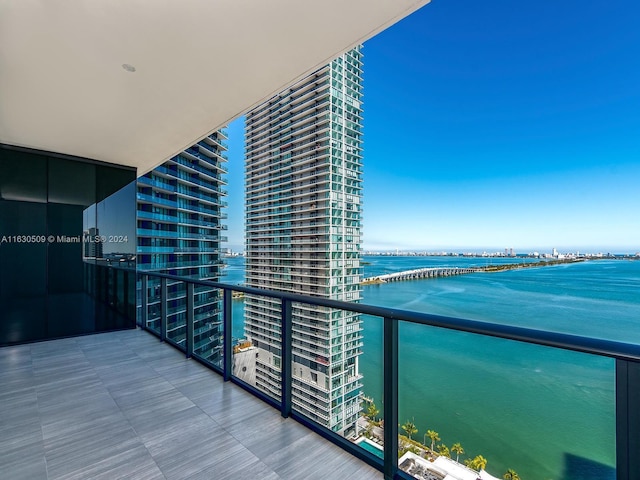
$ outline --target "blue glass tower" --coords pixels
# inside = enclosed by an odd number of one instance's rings
[[[221,242],[228,240],[220,233],[227,228],[222,222],[227,216],[221,210],[227,205],[222,199],[227,193],[222,187],[227,184],[224,179],[227,147],[225,131],[219,130],[138,179],[137,198],[138,270],[162,272],[185,277],[218,281],[222,267],[221,254]],[[221,317],[221,298],[218,291],[197,287],[194,299],[194,353],[215,364],[219,364],[222,348]],[[183,283],[169,281],[168,290],[169,306],[167,314],[167,335],[179,344],[186,341],[186,294]],[[152,302],[149,306],[149,327],[159,328],[160,317],[159,307]],[[159,290],[159,283],[148,288]]]

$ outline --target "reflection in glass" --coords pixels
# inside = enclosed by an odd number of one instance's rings
[[[135,268],[136,242],[136,234],[135,229],[136,221],[135,200],[136,182],[131,182],[126,186],[98,203],[96,207],[96,219],[95,232],[90,227],[86,229],[88,246],[84,250],[95,252],[98,263],[103,263],[131,268]]]
[[[97,332],[130,326],[123,313],[133,318],[131,281],[121,275],[110,279],[106,273],[91,270],[83,260],[105,256],[101,252],[90,250],[84,242],[84,232],[90,228],[97,228],[95,202],[105,201],[105,216],[109,201],[97,194],[99,184],[109,184],[102,192],[111,194],[136,178],[134,170],[115,166],[98,166],[93,162],[0,146],[0,235],[15,239],[0,244],[0,297],[3,307],[0,311],[0,344],[20,342]],[[130,192],[127,204],[124,200],[118,207],[118,223],[134,210],[133,196]],[[103,303],[96,305],[95,298],[100,298]],[[99,291],[98,285],[106,290]]]

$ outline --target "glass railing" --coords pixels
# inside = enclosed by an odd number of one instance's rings
[[[214,154],[219,155],[223,154],[220,147],[224,150],[226,150],[226,147],[222,147],[221,142],[216,140],[213,138],[209,138],[209,140],[220,146],[214,146],[207,144],[205,140],[203,139],[198,145]]]
[[[640,416],[636,408],[640,392],[640,345],[367,305],[151,273],[137,272],[141,289],[138,325],[154,333],[280,410],[283,417],[290,416],[384,473],[384,479],[461,479],[492,478],[633,480],[640,471]],[[222,312],[216,310],[199,324],[194,313],[194,292],[206,287],[220,291]],[[185,316],[171,319],[167,286],[178,282],[185,293]]]
[[[166,180],[157,177],[153,179],[143,176],[138,178],[138,183],[139,183],[155,187],[158,186],[172,192],[176,190],[176,184]]]
[[[202,252],[207,253],[219,253],[219,248],[212,246],[187,246],[183,247],[175,247],[175,253],[200,253]]]
[[[600,471],[602,475],[593,478],[615,479],[615,368],[614,359],[499,338],[437,328],[402,321],[398,326],[398,449],[400,468],[417,478],[443,471],[478,475],[484,470],[499,478],[510,471],[517,472],[520,478],[542,479],[555,478],[591,478],[584,470]],[[380,400],[379,392],[369,391],[376,402]]]
[[[212,208],[208,208],[207,205],[208,204],[200,203],[196,205],[190,205],[187,203],[178,203],[174,202],[176,208],[188,212],[197,212],[213,216],[217,218],[224,218],[218,209]],[[227,206],[225,202],[218,202],[220,206]]]
[[[137,267],[140,270],[156,270],[176,268],[199,267],[207,267],[213,265],[213,263],[207,263],[203,261],[179,261],[175,262],[157,262],[145,264],[138,263]]]
[[[174,156],[171,160],[179,164],[197,171],[215,179],[222,181],[224,181],[223,177],[218,173],[206,168],[202,166],[197,163],[194,163],[180,156]],[[216,159],[209,158],[190,147],[189,149],[185,150],[188,154],[201,159],[207,162],[211,163],[216,161]],[[190,179],[187,180],[191,181]]]
[[[227,173],[226,168],[222,166],[223,163],[228,161],[228,157],[226,151],[222,150],[217,151],[211,150],[211,146],[208,148],[201,147],[204,149],[202,150],[197,149],[184,150],[181,154],[187,153],[199,158],[210,165],[214,166],[216,170],[222,173]],[[213,157],[206,155],[201,152],[207,152],[212,153]],[[216,161],[216,164],[212,164],[211,161]],[[199,153],[194,153],[194,151],[199,151]]]
[[[218,235],[205,234],[188,232],[159,230],[138,228],[137,231],[137,235],[141,237],[155,237],[172,238],[176,239],[180,238],[182,239],[201,240],[220,241],[221,237]]]
[[[219,204],[222,202],[220,196],[223,194],[217,195],[213,195],[203,191],[199,191],[201,192],[190,192],[186,194],[192,196],[199,198],[198,199],[206,200],[211,202],[215,204]],[[203,183],[201,182],[195,182],[198,183]]]
[[[157,197],[157,196],[139,193],[137,193],[137,199],[140,200],[146,201],[157,204],[164,205],[175,208],[177,206],[177,202],[175,200],[171,200]]]
[[[213,147],[207,144],[204,138],[198,143],[204,147],[210,150],[219,155],[222,153],[220,150],[225,151],[229,150],[229,144],[220,138],[216,135],[211,135],[205,139],[215,143],[218,147]]]
[[[137,213],[138,218],[157,220],[174,223],[178,223],[189,226],[192,225],[203,226],[211,228],[227,230],[227,225],[216,224],[211,220],[209,221],[199,220],[181,217],[138,210]],[[180,208],[186,208],[185,206]]]
[[[137,252],[140,253],[173,253],[176,249],[176,247],[160,246],[138,246],[137,248]]]
[[[165,237],[178,238],[178,231],[167,231],[159,230],[147,229],[137,228],[137,236],[160,237]]]
[[[138,209],[137,214],[138,218],[143,218],[148,219],[159,220],[167,222],[178,223],[180,218],[174,216],[139,210]]]

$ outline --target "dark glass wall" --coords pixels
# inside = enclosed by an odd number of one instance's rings
[[[135,269],[135,170],[127,168],[0,145],[0,345],[10,344],[135,327],[132,286],[136,280],[124,272],[109,274],[111,264]],[[99,284],[123,295],[102,295],[102,301],[96,301]]]

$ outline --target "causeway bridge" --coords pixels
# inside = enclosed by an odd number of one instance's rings
[[[431,267],[392,273],[366,278],[360,284],[376,284],[419,279],[445,277],[474,273],[485,270],[481,268],[445,267]]]
[[[535,268],[568,263],[575,263],[587,260],[583,258],[570,258],[568,259],[562,259],[506,264],[489,265],[473,267],[434,267],[417,269],[365,278],[360,285],[379,284],[398,281],[444,277],[482,272],[498,272],[517,269],[528,268]]]

